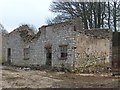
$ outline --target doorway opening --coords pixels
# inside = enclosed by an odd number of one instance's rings
[[[10,64],[11,64],[11,48],[8,48],[7,51],[7,63]]]
[[[46,51],[46,66],[52,66],[52,50],[51,46],[49,47],[45,47]]]

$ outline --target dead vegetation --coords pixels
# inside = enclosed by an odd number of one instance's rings
[[[78,88],[76,87],[83,88],[115,88],[119,87],[120,79],[118,77],[114,77],[110,75],[106,74],[101,75],[99,74],[79,74],[71,73],[59,72],[55,72],[47,70],[42,71],[40,70],[26,70],[14,67],[3,66],[2,69],[2,87],[5,88],[26,88],[24,87],[31,88]]]

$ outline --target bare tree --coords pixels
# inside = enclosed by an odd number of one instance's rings
[[[117,31],[117,22],[119,21],[120,13],[120,1],[102,2],[74,2],[74,0],[71,0],[71,2],[62,2],[55,0],[58,2],[53,2],[51,5],[50,10],[58,15],[53,19],[52,19],[50,23],[56,23],[63,22],[67,20],[69,20],[73,18],[78,17],[82,18],[82,21],[85,29],[92,28],[106,28],[108,27],[109,29],[114,27],[114,31]],[[113,24],[111,23],[114,22]]]
[[[8,32],[7,31],[1,23],[0,26],[0,33],[3,34],[7,34]]]

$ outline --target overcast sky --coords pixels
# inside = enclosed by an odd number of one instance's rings
[[[46,24],[46,19],[49,17],[53,17],[53,15],[49,10],[50,5],[52,1],[53,0],[0,0],[0,22],[5,28],[6,29],[10,32],[11,31],[18,27],[19,25],[24,24],[31,24],[35,26],[37,28],[38,28],[43,25]]]

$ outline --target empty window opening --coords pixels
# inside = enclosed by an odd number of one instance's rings
[[[76,31],[76,26],[74,26],[74,31]]]
[[[29,59],[29,55],[30,53],[29,48],[24,48],[24,60],[28,60]]]
[[[61,45],[59,46],[60,48],[60,59],[65,60],[63,59],[67,59],[67,45]]]

